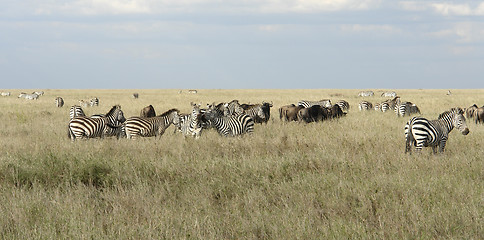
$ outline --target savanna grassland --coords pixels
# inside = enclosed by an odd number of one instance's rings
[[[34,90],[10,90],[13,96],[0,98],[0,239],[416,239],[484,239],[484,125],[477,125],[469,119],[467,123],[471,132],[466,137],[456,130],[451,133],[444,155],[431,155],[431,149],[425,148],[421,154],[406,155],[403,128],[409,117],[399,118],[393,113],[359,112],[356,104],[364,99],[374,103],[383,101],[379,90],[375,89],[375,97],[357,98],[358,90],[201,90],[197,95],[174,90],[44,90],[46,94],[36,101],[17,99],[18,93]],[[188,113],[191,109],[190,102],[209,103],[239,99],[240,103],[272,101],[271,119],[267,125],[256,124],[254,134],[236,138],[223,138],[213,130],[203,132],[201,139],[184,138],[170,126],[162,137],[133,140],[111,138],[72,142],[67,136],[68,110],[78,99],[100,98],[100,106],[84,108],[86,114],[106,113],[113,105],[120,104],[126,117],[138,115],[143,107],[152,104],[159,115],[172,107]],[[447,90],[397,90],[402,100],[417,103],[424,117],[434,119],[442,112],[456,106],[467,107],[473,104],[484,105],[484,90],[453,90],[451,96],[446,96]],[[281,123],[277,109],[281,106],[303,100],[323,99],[346,100],[352,105],[347,116],[338,120],[307,124]],[[56,108],[53,99],[62,96],[67,104],[62,108]],[[139,92],[139,99],[130,98],[133,92]]]

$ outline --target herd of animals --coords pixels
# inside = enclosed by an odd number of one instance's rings
[[[94,98],[87,100],[79,100],[79,105],[72,105],[69,111],[68,136],[72,141],[85,138],[122,137],[130,139],[141,137],[161,136],[170,125],[174,125],[176,130],[184,136],[200,137],[203,131],[214,129],[222,136],[235,136],[253,133],[255,123],[266,124],[269,120],[272,103],[264,102],[260,104],[241,104],[237,99],[227,102],[208,104],[203,109],[201,104],[191,103],[192,111],[188,113],[181,113],[176,107],[161,114],[157,115],[153,106],[149,105],[141,109],[140,116],[125,118],[120,105],[115,105],[105,114],[86,116],[82,107],[92,106],[99,106],[99,98]],[[431,147],[434,153],[443,152],[450,132],[456,127],[464,136],[470,132],[466,124],[466,118],[474,119],[475,123],[484,123],[484,106],[480,107],[474,104],[467,108],[453,108],[440,114],[437,120],[431,120],[421,117],[413,117],[406,124],[404,133],[406,141],[405,153],[412,153],[412,145],[418,153],[424,147]],[[343,117],[347,114],[350,106],[346,100],[339,100],[333,104],[329,98],[317,101],[300,101],[296,104],[285,105],[279,108],[279,117],[281,121],[286,122],[295,121],[308,123],[328,120]],[[373,104],[365,100],[358,104],[359,111],[372,110],[384,112],[393,110],[397,116],[409,116],[413,114],[420,114],[420,110],[416,104],[405,101],[401,101],[395,92],[384,92],[381,96],[391,98],[382,102]],[[34,101],[44,94],[43,90],[32,94],[22,93],[17,97]],[[56,97],[55,101],[56,107],[64,107],[64,100],[60,97]],[[361,97],[375,96],[371,90],[357,93]],[[11,96],[10,92],[0,92],[0,96]],[[140,96],[137,92],[131,96],[136,99]],[[451,95],[450,90],[446,95]]]

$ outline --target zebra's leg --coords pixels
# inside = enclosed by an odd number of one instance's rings
[[[443,153],[445,150],[446,140],[444,139],[442,140],[441,141],[439,145],[439,153]]]

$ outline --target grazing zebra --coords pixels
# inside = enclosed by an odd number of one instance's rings
[[[401,102],[397,104],[396,104],[394,109],[396,114],[398,117],[402,117],[407,115],[409,116],[412,114],[416,113],[421,114],[421,113],[418,107],[414,104],[410,102]]]
[[[374,109],[377,111],[385,112],[391,109],[390,105],[391,104],[387,102],[377,103],[377,105],[376,103]]]
[[[86,116],[84,112],[81,107],[77,105],[73,105],[73,107],[72,105],[69,111],[70,119],[73,119],[75,117],[82,117]]]
[[[359,103],[359,109],[360,111],[365,110],[369,110],[373,109],[373,104],[371,102],[365,101],[363,101]]]
[[[464,111],[460,108],[453,108],[449,111],[446,111],[439,115],[438,120],[430,120],[420,117],[414,117],[408,121],[405,127],[405,132],[406,144],[405,153],[410,152],[411,154],[411,146],[414,145],[417,152],[420,152],[423,147],[432,147],[433,153],[437,153],[437,146],[440,153],[444,152],[445,146],[450,133],[455,126],[463,135],[467,135],[469,132],[464,115]]]
[[[334,104],[338,105],[341,109],[342,111],[347,112],[349,110],[350,106],[350,104],[346,101],[344,100],[340,100]]]
[[[111,128],[120,128],[122,123],[125,121],[124,115],[119,105],[114,105],[111,109],[105,116],[85,117],[76,117],[70,120],[69,125],[69,135],[72,141],[76,140],[78,138],[90,138],[103,137],[117,131]]]
[[[89,106],[99,106],[99,100],[96,96],[95,98],[89,100]]]
[[[132,96],[134,99],[138,99],[139,98],[139,94],[137,93],[133,93]]]
[[[297,103],[298,106],[303,106],[304,108],[308,108],[315,105],[321,105],[319,106],[330,108],[332,106],[331,101],[332,100],[326,99],[322,99],[324,100],[316,101],[310,101],[302,100]]]
[[[177,125],[179,120],[178,116],[180,111],[177,109],[171,109],[158,116],[146,118],[142,117],[132,117],[126,120],[124,128],[125,128],[126,136],[129,139],[133,139],[139,137],[146,137],[159,136],[163,135],[166,129],[172,124]]]
[[[64,101],[62,97],[56,97],[55,100],[56,107],[63,107],[64,103]]]
[[[9,92],[1,92],[0,95],[3,96],[11,96],[11,93]]]
[[[201,136],[202,126],[201,117],[201,113],[200,104],[197,104],[191,103],[192,107],[192,111],[191,114],[182,114],[179,118],[180,120],[178,124],[178,127],[184,136],[193,136],[197,139]]]
[[[249,116],[245,114],[241,114],[233,116],[226,116],[220,115],[220,113],[211,107],[205,112],[204,116],[211,124],[211,126],[215,128],[220,135],[225,136],[236,136],[241,135],[247,133],[252,133],[254,129],[254,123],[253,119]]]
[[[35,91],[31,94],[37,94],[35,95],[43,96],[44,95],[44,91]]]
[[[358,93],[358,96],[361,97],[365,97],[374,96],[374,92],[372,91],[362,91]]]
[[[393,92],[384,92],[380,95],[383,97],[389,97],[393,98],[397,96],[396,92],[392,91]]]
[[[34,93],[30,94],[25,93],[21,93],[18,97],[18,98],[22,98],[30,100],[37,100],[39,97],[39,95]]]
[[[194,89],[191,89],[187,91],[189,92],[187,93],[196,94],[198,93],[198,91]]]

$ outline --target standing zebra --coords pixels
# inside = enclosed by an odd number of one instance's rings
[[[397,96],[396,92],[392,91],[393,92],[384,92],[380,95],[383,97],[391,97],[393,98]]]
[[[240,105],[238,100],[232,100],[232,101],[223,105],[225,107],[224,111],[224,115],[226,116],[239,115],[244,113],[244,109]]]
[[[359,103],[359,109],[360,111],[365,110],[371,110],[373,108],[373,104],[370,102],[367,101],[363,101]]]
[[[244,108],[244,112],[245,114],[250,116],[254,121],[254,123],[258,123],[267,122],[266,118],[266,112],[265,112],[262,104],[256,104],[250,105],[244,104],[243,103],[242,108]]]
[[[111,128],[117,128],[121,127],[121,123],[125,121],[124,115],[119,105],[114,105],[111,109],[104,117],[75,117],[69,121],[69,136],[73,142],[75,140],[78,138],[89,138],[104,137],[106,133],[114,132]]]
[[[171,109],[158,116],[145,118],[143,117],[132,117],[126,120],[124,128],[125,128],[127,138],[130,139],[135,138],[139,136],[144,137],[160,136],[164,134],[165,130],[173,123],[173,124],[177,125],[179,120],[178,116],[180,111],[177,109]]]
[[[89,106],[99,106],[99,100],[96,96],[95,98],[90,99],[89,104]]]
[[[178,124],[178,127],[184,136],[194,136],[197,140],[201,135],[202,127],[201,125],[200,104],[197,104],[191,103],[192,107],[192,111],[191,114],[184,114],[179,117],[180,120]]]
[[[81,117],[86,116],[84,112],[81,107],[77,105],[73,105],[73,107],[72,105],[69,111],[70,119],[73,119],[75,117]]]
[[[412,114],[416,113],[420,114],[421,113],[417,105],[414,104],[410,102],[400,102],[395,105],[395,112],[398,117],[402,117],[407,115],[409,116]]]
[[[220,135],[225,136],[236,136],[241,135],[247,133],[252,133],[254,129],[254,123],[253,119],[249,116],[245,114],[241,114],[233,116],[224,116],[219,113],[211,107],[205,112],[204,116],[217,131]]]
[[[310,101],[302,100],[297,103],[298,106],[303,106],[304,108],[308,108],[315,105],[321,105],[319,106],[330,108],[332,106],[331,101],[332,100],[326,99],[322,99],[324,100],[316,101]]]
[[[464,112],[461,108],[453,108],[449,111],[446,111],[439,115],[438,120],[430,120],[420,117],[414,117],[408,121],[405,127],[405,132],[406,144],[405,153],[410,152],[411,154],[411,146],[414,145],[417,152],[420,152],[423,147],[431,146],[434,154],[437,153],[437,146],[440,153],[444,152],[445,146],[450,133],[455,126],[463,135],[467,135],[469,131],[465,121]]]
[[[334,104],[338,105],[341,109],[342,111],[347,112],[348,112],[349,108],[350,108],[350,104],[346,101],[344,100],[340,100]]]
[[[55,100],[56,107],[63,107],[64,103],[64,101],[62,97],[56,97]]]
[[[358,93],[358,96],[361,97],[365,97],[374,96],[374,92],[372,91],[362,91]]]

